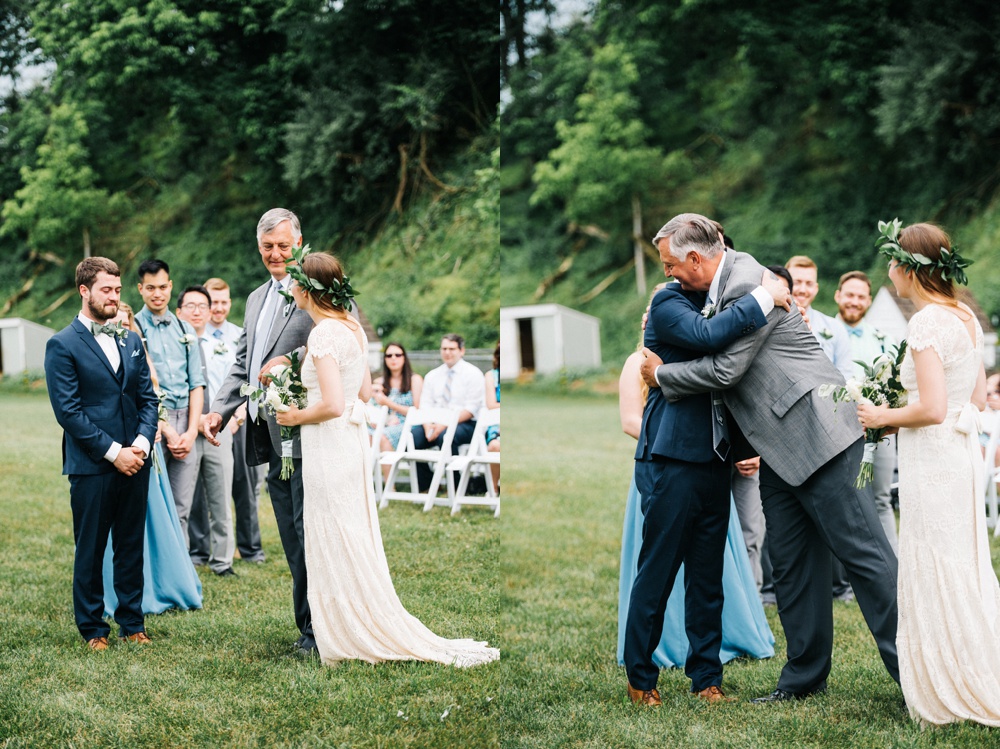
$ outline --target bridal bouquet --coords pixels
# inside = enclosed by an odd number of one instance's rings
[[[855,362],[864,368],[864,379],[860,382],[851,377],[843,387],[831,384],[822,385],[819,389],[819,396],[824,397],[831,397],[836,404],[843,401],[887,406],[894,408],[905,405],[906,399],[905,391],[900,381],[900,369],[906,350],[906,342],[904,339],[899,345],[880,355],[870,365],[860,361]],[[856,488],[862,488],[871,482],[873,478],[874,453],[878,443],[885,437],[885,428],[865,430],[865,448],[859,473],[855,483]]]
[[[254,387],[247,383],[242,386],[240,392],[256,402],[259,408],[265,408],[272,414],[289,411],[291,404],[301,408],[305,405],[305,389],[301,380],[301,362],[297,351],[293,351],[289,356],[290,364],[274,366],[270,371],[271,382],[264,388]],[[294,471],[293,457],[293,441],[299,431],[299,426],[280,426],[282,467],[280,475],[280,479],[288,479]]]

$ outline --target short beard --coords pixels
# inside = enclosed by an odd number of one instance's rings
[[[844,322],[851,325],[855,325],[863,319],[865,312],[858,312],[851,310],[841,309],[840,312],[841,317]]]
[[[90,315],[93,320],[103,323],[117,316],[118,312],[118,305],[115,303],[115,309],[111,314],[107,314],[104,309],[95,306],[91,297],[91,299],[87,301],[87,307]]]

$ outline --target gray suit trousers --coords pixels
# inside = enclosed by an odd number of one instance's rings
[[[760,475],[760,489],[768,530],[768,542],[779,615],[787,640],[787,661],[776,686],[797,695],[825,688],[832,661],[833,620],[830,590],[832,552],[846,567],[858,602],[890,677],[900,682],[896,648],[897,606],[896,597],[897,559],[881,526],[870,486],[860,490],[853,488],[863,453],[863,437],[815,471],[801,486],[790,486],[762,461]]]

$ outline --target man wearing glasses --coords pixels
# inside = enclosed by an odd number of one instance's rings
[[[188,522],[198,474],[198,434],[204,401],[205,384],[197,338],[191,325],[178,319],[168,308],[172,290],[167,262],[155,259],[145,261],[138,267],[138,289],[146,306],[135,316],[157,374],[170,425],[177,434],[176,439],[165,429],[167,437],[166,467],[183,536],[188,540]]]
[[[476,424],[476,416],[485,403],[485,376],[480,369],[464,360],[464,339],[460,335],[449,333],[442,337],[440,352],[443,364],[426,374],[420,406],[432,408],[446,408],[457,411],[459,415],[451,448],[453,454],[457,454],[459,446],[470,443]],[[422,450],[442,446],[445,427],[439,424],[427,424],[412,428],[415,449]],[[426,463],[419,462],[417,466],[419,487],[421,491],[428,491],[433,473]]]
[[[235,547],[235,541],[230,508],[234,466],[231,431],[223,428],[219,436],[221,449],[208,444],[204,435],[199,434],[197,449],[198,480],[192,506],[189,527],[189,545],[193,563],[204,563],[206,558],[209,566],[217,576],[236,576],[232,566]],[[211,296],[204,286],[190,286],[181,293],[177,315],[193,327],[198,340],[207,392],[205,399],[206,409],[219,390],[235,357],[235,349],[229,347],[210,336],[206,328],[210,316]],[[207,511],[207,528],[204,520]]]

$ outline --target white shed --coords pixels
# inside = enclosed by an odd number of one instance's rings
[[[39,371],[43,369],[46,342],[56,332],[52,329],[21,318],[0,318],[0,375],[9,376],[27,371]]]
[[[600,319],[558,304],[544,304],[500,308],[501,355],[500,380],[514,379],[523,371],[544,374],[554,373],[566,368],[593,368],[601,366],[600,333]]]
[[[897,341],[906,338],[908,320],[915,313],[916,309],[910,300],[901,298],[895,293],[895,287],[885,286],[878,290],[869,309],[864,318],[865,322],[884,331]],[[977,316],[984,333],[984,364],[987,371],[997,366],[997,350],[998,337],[988,318],[970,291],[964,287],[957,287],[959,300],[967,304]]]

